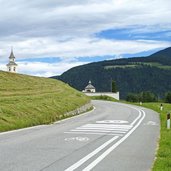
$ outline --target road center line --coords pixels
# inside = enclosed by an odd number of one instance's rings
[[[139,112],[139,116],[131,123],[135,124],[136,121],[142,116],[142,117],[136,125],[122,138],[118,141],[112,146],[108,149],[100,156],[84,169],[83,171],[88,171],[92,169],[94,167],[102,160],[112,151],[124,141],[132,134],[141,123],[145,116],[145,112],[142,110],[137,109],[132,107],[129,108],[132,108],[138,111]],[[120,136],[114,136],[114,137],[103,144],[92,152],[88,154],[88,155],[84,157],[74,164],[65,170],[66,171],[72,171],[76,169],[82,165],[84,163],[91,158],[96,154],[98,153],[107,146],[117,139]],[[143,113],[143,117],[141,113],[141,111]]]
[[[115,136],[109,140],[96,149],[92,152],[90,153],[86,156],[71,166],[64,171],[72,171],[79,167],[80,166],[85,162],[95,155],[102,150],[107,146],[117,139],[119,136]]]
[[[135,110],[139,112],[139,113],[138,117],[129,125],[133,126],[141,116],[141,112],[139,111],[142,109],[138,109],[132,106],[129,106],[125,104],[119,104],[118,102],[118,105],[122,106],[126,106],[127,107]]]
[[[109,148],[101,155],[90,164],[84,169],[82,170],[85,171],[89,171],[93,168],[108,155],[117,147],[131,135],[137,128],[141,123],[145,117],[145,113],[142,109],[141,111],[143,114],[142,118],[141,118],[134,128],[130,129],[132,130],[130,131],[122,138],[118,141],[112,146]]]
[[[141,116],[141,111],[139,109],[138,112],[139,110],[139,114],[138,117],[129,125],[134,125]],[[133,109],[136,109],[137,110],[136,108]]]

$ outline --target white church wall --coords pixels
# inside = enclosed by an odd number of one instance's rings
[[[88,96],[103,96],[104,95],[112,97],[118,100],[120,99],[119,96],[119,92],[115,93],[109,92],[102,92],[90,93],[86,93],[88,92],[84,93]]]

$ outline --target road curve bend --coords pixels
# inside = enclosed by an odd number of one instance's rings
[[[159,115],[154,111],[141,107],[119,103],[104,101],[91,101],[95,107],[93,111],[50,125],[44,125],[36,127],[14,131],[4,133],[0,133],[0,170],[7,171],[91,171],[89,170],[98,171],[149,171],[153,164],[155,158],[155,154],[160,131],[160,126]]]

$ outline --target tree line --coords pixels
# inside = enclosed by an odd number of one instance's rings
[[[171,91],[170,91],[164,94],[166,95],[161,99],[162,98],[157,98],[159,97],[155,94],[149,91],[143,91],[145,92],[137,93],[128,93],[128,94],[126,98],[127,101],[132,102],[152,102],[163,101],[167,103],[171,103]]]

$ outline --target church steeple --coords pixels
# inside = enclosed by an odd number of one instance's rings
[[[11,46],[11,52],[9,58],[9,63],[7,65],[7,70],[10,72],[16,72],[17,64],[15,62],[15,57],[13,52],[13,48]]]
[[[13,51],[13,47],[11,47],[11,53],[9,57],[9,59],[11,59],[15,60],[15,57]]]

